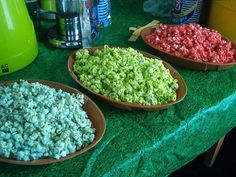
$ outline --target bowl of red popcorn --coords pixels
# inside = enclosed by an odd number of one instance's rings
[[[178,65],[187,68],[199,70],[220,70],[227,69],[231,67],[236,64],[236,44],[235,44],[224,37],[217,31],[213,29],[208,29],[197,24],[170,25],[161,24],[153,27],[148,27],[142,30],[141,33],[142,38],[145,42],[147,44],[157,51],[158,55],[170,63]]]

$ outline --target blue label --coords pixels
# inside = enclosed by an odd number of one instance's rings
[[[183,0],[176,0],[175,6],[174,9],[174,13],[178,13],[177,14],[181,13],[183,4]]]
[[[96,28],[102,27],[106,27],[110,25],[111,23],[110,6],[110,1],[108,0],[100,0],[97,6],[93,7],[90,11],[90,19],[92,27],[98,27]]]
[[[202,2],[202,0],[176,0],[172,16],[172,22],[177,24],[184,23],[194,23],[198,22],[200,15],[201,8]]]

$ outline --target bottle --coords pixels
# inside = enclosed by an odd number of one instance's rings
[[[144,12],[146,12],[150,13],[154,16],[168,18],[172,17],[171,16],[171,12],[173,4],[173,2],[176,0],[167,0],[163,1],[159,0],[146,0],[143,4],[143,8]]]
[[[93,7],[90,12],[90,17],[92,28],[96,28],[98,29],[102,27],[109,27],[107,26],[111,25],[111,9],[110,0],[99,0],[97,6]]]
[[[174,7],[172,13],[172,23],[177,24],[198,23],[199,21],[202,5],[202,1],[204,0],[175,0]]]
[[[81,4],[81,11],[80,18],[81,28],[82,38],[82,42],[83,48],[87,48],[90,47],[91,43],[92,43],[91,32],[91,25],[90,20],[89,9],[91,8],[90,1],[91,0],[80,0]]]

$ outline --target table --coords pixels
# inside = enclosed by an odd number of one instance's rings
[[[209,148],[236,125],[236,67],[223,71],[214,71],[206,72],[190,70],[174,66],[184,78],[188,87],[188,94],[182,102],[165,110],[149,112],[145,111],[127,111],[112,107],[98,100],[89,94],[75,83],[70,76],[67,70],[67,58],[72,51],[52,48],[46,42],[39,42],[39,54],[36,60],[31,64],[25,68],[12,74],[0,77],[0,81],[19,79],[38,79],[56,81],[76,88],[89,96],[94,100],[104,113],[106,119],[107,125],[106,133],[100,143],[92,149],[85,153],[75,158],[60,163],[42,166],[20,166],[4,164],[0,164],[0,177],[7,177],[20,176],[25,177],[32,176],[36,177],[51,176],[80,176],[84,177],[93,176],[161,176],[167,176],[195,158]],[[130,35],[127,27],[134,26],[141,26],[151,21],[154,17],[142,11],[142,1],[128,0],[130,1],[112,0],[112,26],[100,31],[100,36],[93,45],[103,45],[105,44],[125,47],[130,46],[144,51],[151,52],[141,39],[135,42],[127,42]]]

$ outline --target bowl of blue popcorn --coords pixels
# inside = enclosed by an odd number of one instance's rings
[[[93,147],[100,141],[104,134],[106,125],[103,114],[97,106],[92,100],[75,89],[59,83],[49,81],[35,80],[18,80],[14,81],[0,82],[0,162],[22,165],[40,165],[53,163],[66,160],[82,154]]]

